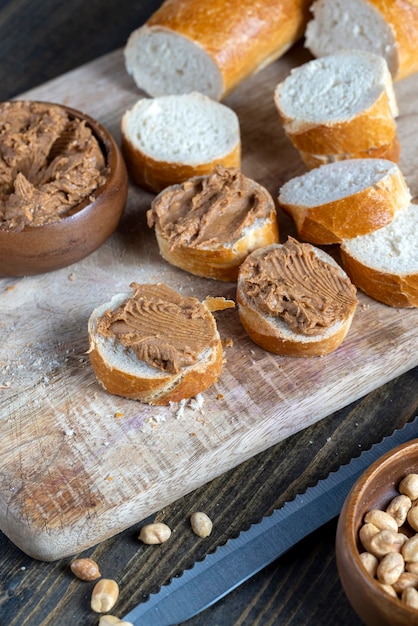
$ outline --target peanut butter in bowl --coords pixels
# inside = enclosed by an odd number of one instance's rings
[[[59,104],[43,102],[17,100],[0,103],[0,275],[12,276],[41,273],[64,267],[83,258],[95,250],[110,236],[117,226],[125,206],[128,186],[126,168],[118,147],[110,134],[102,125],[83,113]]]

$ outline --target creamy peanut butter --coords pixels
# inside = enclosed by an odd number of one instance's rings
[[[69,214],[81,202],[89,197],[105,181],[106,163],[99,143],[84,120],[70,117],[64,109],[57,105],[35,102],[18,101],[0,103],[0,229],[21,230],[26,226],[39,226],[60,220],[64,216]]]
[[[160,193],[155,199],[147,215],[149,228],[158,225],[162,235],[169,243],[171,250],[177,247],[200,248],[225,243],[232,243],[242,237],[244,229],[254,224],[256,219],[269,217],[272,211],[271,200],[261,187],[241,174],[239,170],[218,165],[210,175],[191,179],[178,186],[172,187]]]
[[[195,297],[184,297],[163,283],[155,284],[142,284],[132,283],[133,295],[113,311],[107,311],[98,321],[97,331],[104,336],[118,341],[127,348],[131,348],[139,359],[160,370],[173,374],[180,372],[182,368],[196,363],[204,350],[213,347],[217,340],[215,321],[207,308]]]
[[[313,247],[309,244],[302,244],[289,237],[286,243],[281,246],[269,248],[261,254],[257,254],[247,258],[245,282],[247,295],[265,315],[282,318],[294,332],[308,336],[321,334],[339,320],[344,320],[357,306],[356,289],[349,279],[336,268],[316,255]]]

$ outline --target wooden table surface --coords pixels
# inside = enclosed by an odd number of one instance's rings
[[[120,599],[113,612],[120,617],[152,591],[239,532],[337,468],[418,414],[418,368],[415,368],[352,404],[244,463],[160,511],[156,518],[166,521],[175,531],[170,541],[157,549],[140,545],[137,539],[139,524],[83,553],[98,561],[103,576],[117,579],[121,589]],[[0,4],[0,100],[7,99],[124,45],[129,33],[147,17],[157,4],[151,0],[133,3],[128,0],[53,1],[3,0]],[[334,547],[336,519],[303,540],[286,554],[213,607],[187,622],[190,626],[210,625],[225,626],[239,625],[352,626],[361,624],[346,599],[338,578]],[[11,626],[86,626],[98,624],[98,616],[88,608],[92,583],[81,583],[69,573],[69,558],[52,563],[38,562],[25,555],[0,532],[0,624]],[[211,536],[203,541],[192,538],[188,525],[189,513],[194,510],[210,511],[214,526]]]

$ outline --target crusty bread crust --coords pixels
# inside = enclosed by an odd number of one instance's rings
[[[295,222],[299,237],[305,241],[315,244],[323,245],[339,243],[347,239],[372,232],[390,223],[397,211],[408,205],[411,198],[406,182],[399,168],[395,168],[375,183],[364,189],[329,202],[312,206],[306,206],[283,201],[283,196],[279,196],[279,202],[285,211],[290,214]],[[344,161],[349,166],[350,162]]]
[[[347,318],[344,323],[335,328],[333,334],[312,338],[308,341],[301,341],[296,334],[292,339],[281,336],[279,331],[273,327],[266,317],[250,306],[243,296],[240,289],[237,294],[237,299],[239,306],[239,313],[241,322],[248,335],[257,345],[270,352],[287,357],[308,357],[323,356],[336,350],[348,333],[354,314]]]
[[[312,154],[308,152],[298,151],[301,157],[308,169],[312,169],[321,165],[341,160],[356,158],[381,158],[389,160],[399,164],[401,148],[397,133],[391,142],[392,143],[380,145],[380,146],[363,151],[352,153],[319,154]]]
[[[235,0],[226,3],[221,0],[166,0],[161,6],[148,20],[143,29],[168,29],[190,40],[207,53],[219,70],[221,87],[219,92],[210,96],[219,100],[223,98],[243,80],[264,67],[280,56],[302,36],[309,17],[309,6],[312,0],[281,0],[274,2],[263,0],[255,3],[251,0]],[[128,45],[141,45],[133,37]]]
[[[347,250],[342,245],[341,250],[341,257],[344,268],[354,284],[366,294],[372,298],[389,306],[396,307],[409,308],[418,307],[418,272],[413,274],[393,274],[375,269],[364,264],[355,258],[348,254]]]
[[[390,3],[385,0],[368,0],[383,16],[388,23],[393,27],[397,43],[399,64],[397,73],[392,77],[396,81],[406,77],[418,71],[418,4],[412,0],[392,0]]]
[[[285,329],[258,309],[255,304],[246,297],[245,287],[246,269],[244,264],[240,270],[237,285],[237,301],[240,320],[249,337],[259,346],[272,353],[287,357],[304,357],[323,356],[337,349],[348,333],[355,313],[355,307],[345,319],[337,322],[320,335],[314,336],[305,336],[291,331],[283,321]],[[318,249],[317,253],[321,258],[335,267],[344,275],[344,270],[326,253]]]
[[[281,110],[277,97],[280,90],[276,88],[275,95],[276,106],[282,119],[286,133],[294,146],[301,151],[319,155],[324,155],[344,153],[358,153],[390,144],[394,141],[397,129],[396,122],[392,114],[390,102],[387,92],[383,91],[372,106],[349,119],[321,124],[311,124],[307,122],[301,124],[297,132],[291,132],[287,126],[288,121]]]
[[[251,234],[243,237],[233,244],[229,245],[218,245],[212,248],[195,248],[177,247],[171,250],[167,241],[161,234],[160,228],[156,224],[155,231],[157,241],[162,257],[171,264],[195,275],[227,282],[236,282],[240,265],[252,250],[278,242],[279,236],[277,222],[274,215],[268,220],[264,220],[260,226],[255,225]]]
[[[168,374],[157,369],[148,367],[143,375],[130,369],[126,358],[122,367],[112,355],[113,341],[104,339],[97,334],[97,321],[106,309],[116,307],[122,300],[117,295],[108,304],[97,307],[91,314],[88,325],[89,349],[89,358],[97,379],[101,386],[110,393],[146,403],[152,405],[167,405],[171,402],[176,402],[193,397],[204,391],[217,381],[221,373],[223,362],[223,351],[221,339],[216,326],[215,318],[211,315],[212,326],[215,343],[209,354],[204,355],[196,364],[184,368],[177,374]],[[132,352],[132,363],[138,362]]]
[[[241,164],[241,146],[240,142],[236,144],[232,151],[214,160],[194,165],[190,165],[179,162],[169,162],[156,160],[145,153],[132,143],[122,121],[122,151],[132,180],[138,185],[152,192],[156,193],[173,184],[183,182],[194,176],[208,175],[218,163],[228,167],[235,167],[239,168]]]

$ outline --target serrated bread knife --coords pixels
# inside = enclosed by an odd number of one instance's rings
[[[370,448],[359,456],[329,475],[282,507],[230,540],[180,575],[136,607],[123,618],[137,626],[175,626],[191,618],[215,603],[260,571],[313,531],[338,515],[351,488],[363,472],[376,460],[393,448],[418,437],[418,415],[414,420]]]

